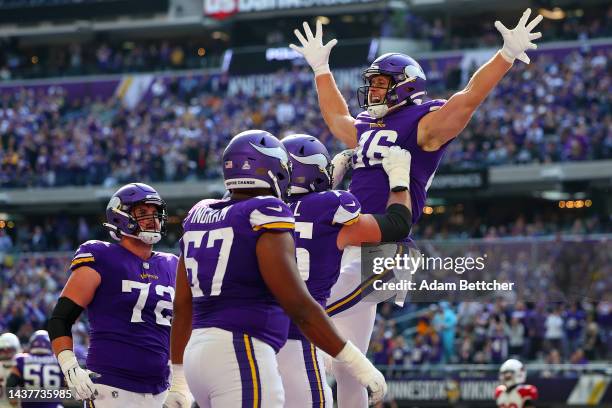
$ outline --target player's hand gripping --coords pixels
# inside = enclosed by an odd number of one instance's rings
[[[387,385],[383,374],[377,369],[371,363],[360,350],[348,340],[344,347],[336,357],[337,360],[345,364],[352,376],[356,378],[360,383],[368,389],[369,393],[369,400],[370,404],[375,404],[381,402],[387,391]]]
[[[327,44],[323,45],[322,40],[322,25],[320,21],[317,21],[316,26],[316,32],[314,36],[307,22],[302,22],[306,39],[298,29],[294,29],[294,33],[303,47],[299,47],[293,44],[289,44],[290,48],[303,55],[307,62],[314,71],[315,77],[322,74],[330,73],[329,65],[328,61],[331,50],[337,43],[336,39],[330,40]]]
[[[182,364],[172,364],[172,380],[169,392],[163,405],[163,408],[190,408],[193,401],[191,393],[189,391],[188,385],[185,377]]]
[[[68,387],[75,390],[76,398],[80,400],[95,399],[96,393],[95,385],[90,378],[90,372],[80,367],[73,350],[64,350],[58,354],[57,358],[62,371],[66,379]]]
[[[382,163],[384,169],[388,176],[389,180],[390,190],[395,191],[409,189],[410,181],[411,155],[409,151],[402,149],[398,146],[392,146],[385,157],[383,158]]]
[[[340,183],[348,170],[352,165],[352,157],[354,153],[354,149],[348,149],[341,152],[334,156],[332,160],[333,169],[332,176],[332,188],[336,188]]]
[[[538,24],[543,19],[542,15],[537,15],[528,25],[527,22],[531,13],[531,9],[527,8],[520,19],[517,25],[514,29],[510,30],[503,25],[500,21],[495,21],[495,27],[501,34],[504,40],[504,44],[501,50],[501,54],[508,63],[513,63],[516,58],[529,65],[530,60],[525,51],[529,49],[537,49],[537,45],[531,41],[538,39],[543,35],[540,32],[530,33]]]

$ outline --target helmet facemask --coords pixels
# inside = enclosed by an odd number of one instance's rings
[[[121,240],[121,236],[126,236],[137,239],[148,245],[153,245],[159,242],[162,237],[166,235],[167,213],[166,205],[164,201],[156,198],[144,200],[129,204],[122,204],[119,197],[113,197],[109,203],[108,207],[116,218],[114,224],[118,224],[122,218],[125,222],[123,223],[127,228],[127,232],[120,229],[115,225],[107,223],[103,225],[109,229],[111,237],[117,240]],[[157,210],[155,213],[150,213],[134,214],[134,209],[140,204],[151,204],[155,206]],[[143,229],[141,224],[151,220],[155,226],[153,229]]]

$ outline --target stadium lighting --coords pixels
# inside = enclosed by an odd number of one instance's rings
[[[585,199],[585,206],[587,207],[591,207],[592,205],[592,201],[587,199],[586,201]]]
[[[198,56],[203,57],[205,56],[206,52],[206,50],[204,48],[200,47],[197,51]]]
[[[561,209],[565,208],[565,201],[559,201],[558,205]]]
[[[552,10],[541,8],[539,10],[539,14],[540,14],[545,18],[553,20],[560,20],[565,19],[566,15],[565,11],[558,7],[554,7]]]

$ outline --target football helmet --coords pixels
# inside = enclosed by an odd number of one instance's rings
[[[225,186],[228,190],[260,188],[270,188],[278,198],[284,198],[288,193],[291,171],[291,165],[286,148],[278,139],[267,131],[259,130],[247,130],[234,136],[223,153],[223,173]]]
[[[501,365],[499,372],[499,379],[501,383],[507,387],[510,387],[515,385],[524,383],[526,380],[526,372],[523,364],[518,360],[514,359],[510,359],[505,362]]]
[[[35,355],[47,355],[52,354],[52,350],[51,343],[48,332],[45,330],[38,330],[32,334],[29,340],[29,353]]]
[[[146,244],[150,245],[157,244],[166,233],[167,213],[167,206],[157,191],[149,185],[142,183],[131,183],[122,187],[114,193],[109,202],[106,209],[106,213],[107,223],[103,224],[113,239],[120,240],[122,236],[127,236],[138,239]],[[152,204],[156,206],[158,210],[156,214],[136,217],[132,215],[132,209],[139,204]],[[158,219],[160,226],[159,230],[143,230],[138,222],[152,217]]]
[[[3,333],[0,337],[0,361],[12,360],[15,355],[21,352],[21,345],[19,340],[17,336],[10,332],[6,332],[8,333]]]
[[[301,194],[311,192],[322,192],[330,189],[332,185],[333,166],[327,148],[316,138],[312,136],[304,134],[294,134],[284,138],[280,141],[288,151],[292,168],[291,172],[290,189],[290,194]]]
[[[401,106],[408,104],[421,104],[423,97],[426,93],[425,89],[426,85],[426,77],[422,68],[415,60],[408,56],[400,53],[388,53],[380,56],[363,72],[363,79],[365,84],[358,89],[358,98],[360,107],[366,110],[373,118],[382,118],[389,112]],[[370,85],[371,78],[380,75],[385,75],[390,77],[390,81],[383,100],[375,103],[370,100],[370,89],[375,87]]]

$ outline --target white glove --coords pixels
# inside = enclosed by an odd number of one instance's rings
[[[88,371],[80,367],[73,351],[71,350],[64,350],[58,354],[57,359],[64,375],[65,376],[68,387],[74,389],[78,400],[85,400],[87,399],[94,400],[97,393],[95,386],[91,379]]]
[[[509,30],[499,21],[495,21],[495,28],[503,35],[504,43],[501,52],[502,57],[511,64],[517,58],[527,64],[529,64],[530,60],[525,51],[529,49],[537,49],[537,45],[530,41],[538,39],[542,36],[541,32],[531,33],[531,32],[543,18],[542,15],[538,15],[528,24],[526,24],[531,13],[531,9],[527,8],[520,19],[517,25],[513,30]]]
[[[332,176],[332,189],[336,188],[342,180],[348,169],[352,167],[352,157],[354,153],[354,149],[348,149],[341,152],[334,156],[332,160],[333,169]]]
[[[336,357],[337,360],[345,364],[352,375],[364,386],[369,390],[370,394],[369,400],[371,405],[381,402],[387,391],[387,386],[383,374],[373,366],[371,362],[348,340],[344,347]]]
[[[163,405],[163,408],[188,408],[192,406],[193,398],[189,390],[187,382],[184,373],[182,364],[172,364],[172,381],[169,392]]]
[[[409,189],[410,183],[411,155],[409,151],[403,149],[398,146],[392,146],[385,157],[383,158],[382,163],[384,169],[388,176],[390,188],[392,190],[397,187],[404,187]]]
[[[303,55],[307,62],[314,71],[315,77],[322,74],[330,73],[329,65],[328,61],[331,50],[337,43],[336,39],[330,40],[327,44],[323,45],[322,40],[322,23],[318,20],[316,24],[316,33],[314,37],[307,22],[303,22],[303,26],[306,37],[306,39],[297,28],[294,33],[303,47],[299,47],[291,43],[289,47],[295,51]]]

